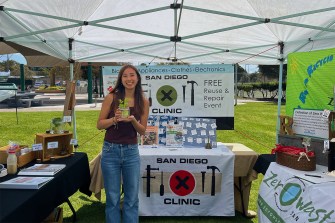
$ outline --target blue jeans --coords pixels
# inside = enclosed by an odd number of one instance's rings
[[[124,195],[124,199],[122,211],[122,218],[124,223],[136,223],[139,221],[138,212],[139,199],[138,198],[140,174],[140,158],[137,144],[120,144],[110,143],[105,141],[103,147],[101,161],[101,165],[104,182],[104,185],[106,193],[106,207],[105,211],[106,217],[106,223],[121,223],[120,200],[121,178],[122,176]]]

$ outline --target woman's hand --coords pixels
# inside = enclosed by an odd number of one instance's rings
[[[115,117],[116,121],[119,121],[121,117],[121,110],[119,109],[118,108],[115,112]]]
[[[131,115],[126,118],[122,118],[120,115],[120,118],[117,118],[117,121],[130,122],[137,122],[136,118],[132,115]]]
[[[118,122],[130,122],[137,121],[136,118],[132,115],[129,116],[125,118],[123,118],[121,114],[121,110],[119,109],[117,109],[115,113],[115,120]]]

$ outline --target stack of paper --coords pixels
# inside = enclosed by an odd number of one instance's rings
[[[0,188],[5,189],[38,189],[54,178],[55,177],[16,177],[14,178],[0,183]]]
[[[66,167],[66,165],[64,164],[36,164],[32,166],[21,170],[21,171],[18,172],[18,175],[39,175],[50,176],[54,175],[58,172]]]

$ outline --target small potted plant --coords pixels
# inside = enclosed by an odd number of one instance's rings
[[[123,99],[125,100],[119,99],[119,108],[121,111],[121,116],[122,118],[126,118],[130,115],[129,106],[128,100],[127,98]]]
[[[63,133],[64,127],[64,123],[62,119],[63,118],[58,117],[57,118],[53,118],[51,121],[51,127],[50,129],[52,134],[59,134]]]

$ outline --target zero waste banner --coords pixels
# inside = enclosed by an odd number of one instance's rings
[[[334,60],[335,49],[317,51],[293,53],[288,55],[288,69],[286,95],[286,114],[292,117],[294,108],[305,109],[312,109],[325,110],[323,109],[333,110],[334,106],[334,96],[335,74],[335,58]]]
[[[179,117],[206,117],[217,118],[217,123],[218,129],[233,129],[234,125],[234,66],[225,64],[213,64],[209,65],[185,65],[137,66],[142,78],[142,86],[150,102],[150,115],[167,115]],[[103,75],[105,94],[106,95],[109,89],[114,86],[121,66],[109,66],[103,68]]]
[[[335,205],[334,207],[335,193],[334,189],[335,183],[332,177],[308,177],[303,173],[307,172],[292,169],[272,162],[267,171],[260,186],[257,203],[258,205],[258,219],[260,223],[306,223],[310,222],[321,223],[328,223],[335,222]],[[313,172],[312,176],[317,173]]]

